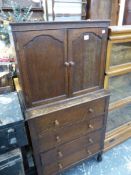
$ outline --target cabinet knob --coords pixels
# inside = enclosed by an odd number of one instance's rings
[[[55,126],[59,126],[59,124],[60,124],[58,120],[55,120]]]
[[[60,151],[58,151],[58,154],[59,158],[62,158],[63,156],[62,152]]]
[[[72,61],[69,62],[70,66],[74,66],[76,64]]]
[[[91,108],[89,108],[89,112],[92,113],[94,113],[94,110]]]
[[[87,150],[88,155],[91,155],[93,153],[89,150]]]
[[[58,142],[62,141],[61,140],[59,136],[56,136],[56,141]]]
[[[70,64],[67,62],[65,62],[65,66],[69,67]]]
[[[60,170],[63,168],[62,164],[60,162],[58,165]]]
[[[93,141],[90,137],[89,139],[89,142],[92,143],[93,143]]]
[[[95,129],[94,128],[90,123],[88,127],[91,129]]]

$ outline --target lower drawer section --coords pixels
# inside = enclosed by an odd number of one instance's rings
[[[67,142],[69,142],[80,137],[81,136],[88,134],[94,131],[102,128],[103,126],[104,120],[104,116],[99,116],[99,117],[76,124],[68,127],[68,126],[61,129],[58,129],[55,131],[54,132],[50,131],[42,135],[39,135],[39,141],[38,139],[39,145],[39,151],[42,152],[46,151],[50,149],[52,149],[57,146],[63,144]]]
[[[58,161],[59,160],[55,160],[52,164],[46,165],[45,164],[45,158],[44,156],[46,155],[42,154],[39,156],[41,156],[42,168],[42,175],[54,175],[73,165],[81,161],[82,160],[86,159],[90,157],[98,152],[102,149],[100,144],[98,143],[88,146],[82,147],[77,151],[75,151],[71,154],[69,154],[67,150],[67,156],[64,158]],[[76,145],[73,146],[76,147]],[[73,149],[72,147],[71,149]],[[79,148],[79,145],[78,146]]]
[[[42,164],[44,165],[48,165],[54,163],[55,161],[59,161],[82,149],[87,148],[87,147],[95,144],[96,143],[101,143],[102,137],[102,129],[101,131],[97,131],[88,135],[81,137],[80,138],[68,143],[61,145],[60,146],[56,148],[41,154],[42,156]]]

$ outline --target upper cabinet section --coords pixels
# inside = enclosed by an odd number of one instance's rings
[[[103,56],[103,54],[106,49],[104,46],[105,38],[107,33],[106,29],[99,28],[92,28],[84,29],[86,28],[80,29],[72,29],[68,30],[68,57],[70,60],[72,64],[70,71],[71,75],[70,76],[71,80],[69,84],[70,84],[71,93],[74,94],[74,95],[83,91],[84,92],[98,88],[101,88],[103,84],[103,75],[104,65],[102,65],[104,61]],[[106,43],[105,44],[106,47]]]
[[[98,89],[103,88],[104,75],[105,67],[105,61],[107,38],[107,27],[110,22],[92,22],[83,21],[79,22],[58,22],[46,23],[12,24],[12,29],[16,48],[19,71],[20,71],[20,80],[25,101],[26,107],[30,107],[48,103],[55,101],[82,94]]]

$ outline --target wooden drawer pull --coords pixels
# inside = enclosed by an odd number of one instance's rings
[[[63,168],[62,164],[60,162],[58,165],[60,170]]]
[[[94,113],[94,111],[91,107],[89,110],[90,113]]]
[[[58,142],[62,141],[61,140],[59,136],[56,136],[56,141]]]
[[[62,158],[63,156],[62,152],[60,151],[58,151],[58,154],[59,158]]]
[[[89,128],[92,129],[94,129],[94,127],[90,124],[89,123]]]
[[[94,143],[92,139],[90,138],[89,137],[89,142],[92,143]]]
[[[89,149],[87,152],[90,156],[92,153]]]
[[[59,126],[60,124],[58,120],[55,120],[55,126]]]

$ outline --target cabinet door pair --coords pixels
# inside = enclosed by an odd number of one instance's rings
[[[34,106],[39,104],[42,102],[47,103],[58,100],[78,95],[92,91],[103,87],[104,72],[105,62],[105,57],[106,45],[107,33],[106,29],[102,28],[83,28],[81,29],[71,29],[49,30],[37,31],[21,32],[16,34],[17,42],[21,44],[19,44],[18,58],[19,67],[21,72],[21,76],[22,86],[27,106]]]

